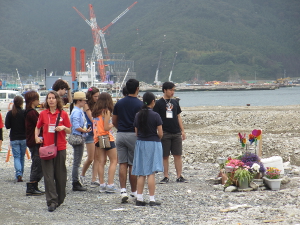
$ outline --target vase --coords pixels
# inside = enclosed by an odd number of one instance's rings
[[[249,182],[247,178],[244,178],[243,180],[239,178],[238,181],[238,182],[239,189],[245,189],[249,188]]]
[[[280,190],[281,180],[283,179],[270,179],[266,177],[263,177],[264,181],[265,184],[272,190]]]

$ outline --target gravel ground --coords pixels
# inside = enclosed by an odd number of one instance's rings
[[[0,189],[0,224],[118,224],[256,224],[300,224],[299,194],[300,190],[299,160],[297,150],[299,146],[299,135],[298,126],[300,106],[290,106],[288,107],[207,107],[185,108],[182,115],[188,139],[184,143],[184,164],[183,173],[190,183],[180,184],[175,182],[175,175],[174,164],[170,165],[170,183],[156,185],[156,199],[162,201],[162,205],[157,207],[137,207],[131,199],[128,204],[121,204],[119,192],[112,194],[99,193],[97,188],[88,188],[88,192],[72,192],[70,179],[67,183],[67,196],[64,203],[52,213],[48,212],[44,196],[25,197],[26,190],[25,183],[29,180],[30,160],[26,159],[25,166],[24,183],[15,183],[14,176],[13,158],[11,157],[9,162],[5,163],[6,153],[0,153]],[[293,173],[288,175],[288,184],[282,184],[280,191],[263,190],[246,192],[224,192],[222,185],[213,185],[209,178],[215,178],[218,173],[218,167],[215,163],[215,158],[221,156],[233,156],[242,151],[237,141],[236,136],[238,132],[250,132],[259,125],[264,131],[263,153],[264,157],[281,154],[285,161],[289,158],[293,165]],[[67,161],[68,175],[71,176],[72,150],[69,145]],[[4,132],[3,151],[8,145],[8,132]],[[163,176],[161,172],[156,177],[157,183]],[[87,173],[87,178],[92,177],[90,168]],[[118,176],[116,172],[115,184],[118,184]],[[39,182],[42,189],[44,182]],[[143,193],[147,193],[147,187]]]

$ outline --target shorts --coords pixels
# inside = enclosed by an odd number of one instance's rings
[[[133,132],[118,132],[116,136],[116,144],[118,156],[118,162],[121,163],[128,163],[129,165],[133,165],[133,162],[135,145],[137,138],[136,134]]]
[[[115,142],[114,141],[110,141],[110,143],[111,147],[109,148],[104,148],[106,151],[110,150],[114,148],[116,148]],[[99,142],[98,142],[94,145],[97,147],[99,147]]]
[[[85,139],[85,143],[87,144],[92,143],[94,143],[94,137],[93,133],[88,133],[88,134]]]
[[[163,136],[161,140],[161,141],[163,148],[163,157],[167,157],[171,154],[170,153],[173,155],[182,155],[182,140],[181,133],[176,133],[176,134],[165,132],[163,132]]]

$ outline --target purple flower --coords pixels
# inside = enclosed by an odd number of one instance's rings
[[[251,168],[254,163],[256,163],[260,165],[260,167],[259,171],[262,173],[264,173],[266,170],[263,164],[260,160],[260,159],[256,154],[248,152],[245,153],[245,154],[241,156],[241,161],[245,163],[245,165],[250,167]]]
[[[246,152],[243,156],[242,154],[241,161],[245,163],[250,162],[259,162],[260,160],[260,159],[256,154],[248,152]]]

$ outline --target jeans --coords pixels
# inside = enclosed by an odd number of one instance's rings
[[[11,147],[12,147],[12,151],[14,159],[14,165],[16,174],[15,175],[17,180],[18,178],[18,176],[23,176],[24,168],[24,159],[26,151],[27,146],[26,145],[26,139],[24,140],[18,140],[10,141]]]
[[[73,162],[72,177],[72,181],[74,182],[78,182],[79,180],[78,173],[79,175],[79,168],[82,160],[84,148],[84,144],[80,144],[82,145],[72,145],[73,149],[74,149]]]

